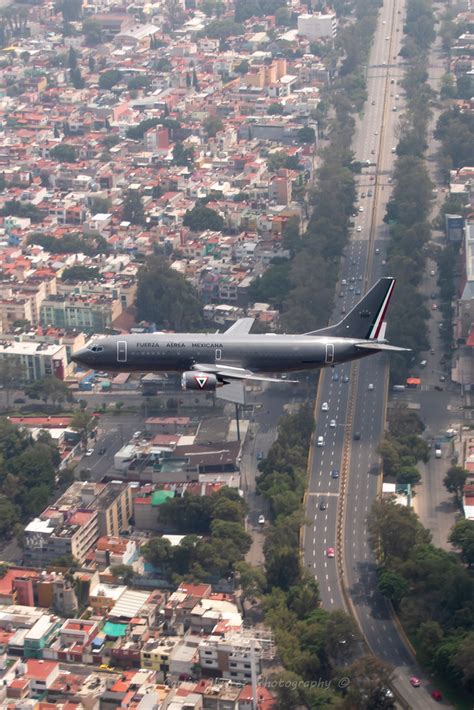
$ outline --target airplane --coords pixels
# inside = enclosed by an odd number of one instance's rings
[[[73,353],[72,361],[95,370],[154,372],[152,371],[182,372],[181,385],[184,390],[212,390],[235,381],[264,381],[282,383],[297,382],[283,377],[272,377],[267,374],[294,372],[333,366],[368,356],[381,351],[402,352],[408,349],[387,344],[384,336],[386,324],[384,320],[395,285],[395,278],[382,277],[339,323],[334,325],[302,334],[250,334],[254,319],[246,317],[238,320],[222,334],[200,333],[155,333],[94,337],[85,347]]]

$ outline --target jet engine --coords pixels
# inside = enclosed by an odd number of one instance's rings
[[[211,391],[215,391],[217,387],[221,386],[221,383],[217,379],[216,375],[202,372],[187,371],[182,374],[181,381],[181,386],[183,390]]]

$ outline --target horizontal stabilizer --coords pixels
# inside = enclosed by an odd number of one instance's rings
[[[248,335],[255,321],[255,318],[249,317],[239,319],[232,324],[225,332],[226,335],[232,334],[233,335]]]
[[[410,348],[406,348],[400,347],[377,341],[365,341],[367,342],[356,343],[355,347],[360,349],[364,349],[378,351],[408,352],[412,350]]]

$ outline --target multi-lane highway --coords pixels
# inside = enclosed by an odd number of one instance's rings
[[[304,563],[318,581],[323,605],[326,609],[345,608],[354,613],[371,650],[380,658],[395,666],[395,687],[411,708],[436,707],[425,687],[414,689],[409,682],[410,675],[422,675],[403,640],[385,599],[376,592],[375,562],[368,543],[366,519],[381,484],[379,460],[376,451],[385,425],[388,367],[385,356],[379,356],[322,373],[316,405],[315,444],[322,435],[325,445],[312,447],[306,511],[308,522],[304,532]],[[403,0],[386,0],[380,13],[367,73],[368,98],[364,114],[358,122],[353,144],[356,160],[376,163],[363,171],[357,182],[358,201],[354,229],[344,258],[332,322],[348,311],[369,286],[383,273],[388,231],[382,220],[391,189],[391,173],[395,156],[396,130],[403,104],[400,82],[404,72],[398,56],[401,46],[405,10]],[[335,548],[335,558],[328,556],[328,548]]]

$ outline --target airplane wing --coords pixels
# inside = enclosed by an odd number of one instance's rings
[[[242,380],[263,381],[277,383],[297,383],[299,380],[292,380],[262,376],[247,369],[225,365],[220,365],[205,363],[195,363],[192,367],[193,370],[201,372],[213,374],[222,379],[237,380]]]
[[[378,351],[406,352],[412,351],[410,350],[412,349],[400,347],[377,341],[363,341],[365,342],[355,343],[355,347],[360,349],[364,349]]]
[[[225,332],[226,335],[230,334],[235,335],[248,335],[255,321],[255,318],[248,317],[239,319],[228,328]]]

